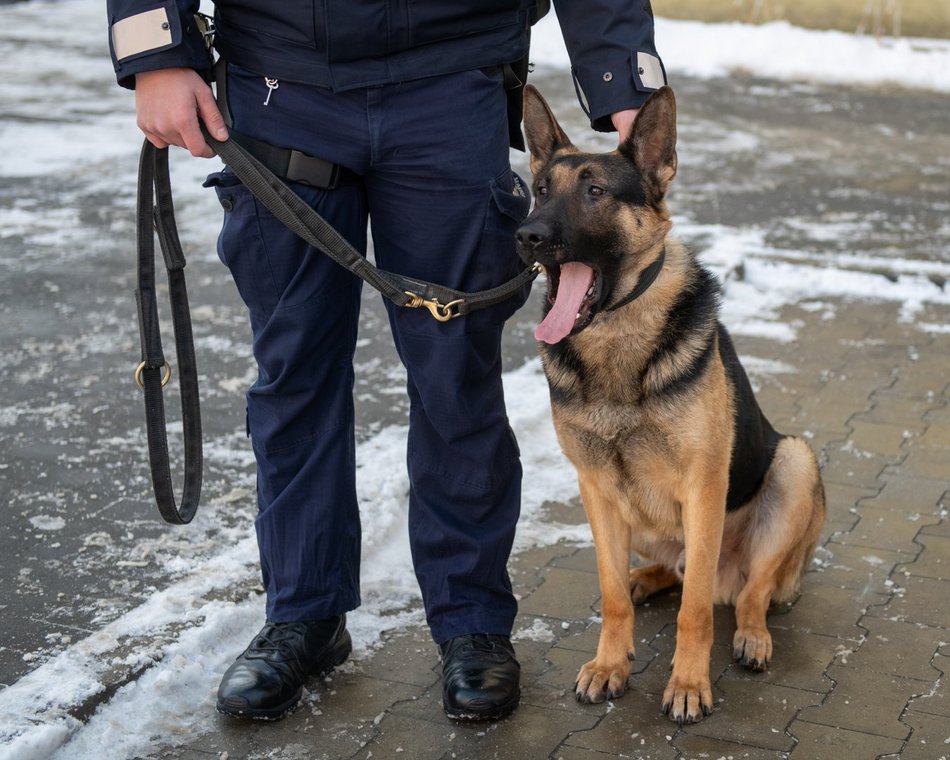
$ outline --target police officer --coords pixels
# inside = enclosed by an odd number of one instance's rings
[[[155,146],[182,145],[197,157],[214,155],[199,131],[199,120],[219,139],[236,138],[290,179],[294,189],[362,253],[369,219],[377,263],[384,269],[468,292],[496,287],[520,271],[512,236],[530,204],[508,162],[509,143],[521,147],[519,87],[527,59],[529,31],[546,0],[297,0],[293,3],[216,0],[215,47],[227,63],[228,128],[209,87],[209,61],[195,14],[199,0],[108,0],[111,51],[119,84],[135,90],[138,126]],[[235,716],[275,719],[294,709],[306,679],[343,663],[351,649],[344,614],[359,605],[360,523],[355,489],[353,371],[361,282],[286,230],[226,168],[208,177],[226,211],[218,248],[248,309],[259,376],[247,393],[248,426],[258,467],[257,533],[266,595],[266,624],[222,677],[217,710]],[[509,638],[517,608],[506,569],[520,507],[521,466],[504,407],[500,345],[503,325],[527,293],[443,324],[423,310],[387,306],[395,345],[407,371],[410,418],[408,447],[410,544],[431,633],[442,654],[444,710],[456,719],[498,719],[518,705],[520,668]],[[653,16],[648,0],[558,0],[556,5],[580,101],[595,130],[628,132],[639,107],[666,79],[653,42]]]

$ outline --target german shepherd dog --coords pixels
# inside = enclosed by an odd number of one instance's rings
[[[765,621],[770,602],[794,599],[825,519],[824,491],[815,457],[803,439],[777,434],[760,410],[727,331],[718,320],[719,283],[680,242],[668,236],[672,226],[664,197],[677,168],[674,94],[668,86],[656,91],[642,108],[630,136],[613,153],[587,154],[573,145],[536,89],[525,90],[525,123],[536,204],[516,234],[520,255],[528,262],[539,262],[546,271],[548,295],[544,318],[535,333],[550,391],[553,418],[561,447],[578,472],[580,491],[595,543],[604,619],[595,658],[581,666],[574,689],[579,702],[600,702],[624,693],[633,654],[634,604],[681,581],[683,589],[671,677],[662,697],[662,710],[680,724],[696,722],[714,707],[709,673],[714,602],[736,605],[735,660],[753,670],[765,670],[772,658],[772,640]],[[631,549],[652,563],[630,568]]]

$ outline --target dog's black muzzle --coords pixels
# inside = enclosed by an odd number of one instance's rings
[[[563,263],[563,255],[564,247],[554,244],[557,236],[553,225],[543,218],[531,214],[519,227],[516,232],[516,247],[520,257],[528,264],[540,263],[545,266],[554,266]]]

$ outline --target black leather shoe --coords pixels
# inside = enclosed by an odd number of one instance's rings
[[[233,716],[268,720],[279,719],[292,710],[300,699],[303,685],[309,678],[324,675],[345,661],[352,648],[350,636],[345,627],[345,615],[321,621],[279,623],[267,622],[247,648],[226,671],[218,689],[217,708],[219,712]]]
[[[442,685],[444,710],[450,718],[462,720],[495,720],[507,716],[517,707],[520,699],[520,667],[509,638],[505,636],[476,634],[456,637],[440,646],[443,666]]]

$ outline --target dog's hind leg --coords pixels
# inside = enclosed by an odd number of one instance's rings
[[[596,656],[580,668],[575,686],[575,694],[578,701],[598,703],[624,694],[634,652],[633,635],[634,611],[630,593],[628,574],[630,559],[630,527],[624,520],[616,503],[616,493],[608,478],[600,476],[596,471],[578,470],[580,491],[594,538],[601,594],[602,623]]]
[[[657,563],[643,567],[631,568],[629,572],[630,590],[633,603],[638,606],[650,596],[680,583],[680,577],[671,569],[662,564]]]
[[[807,444],[796,438],[785,438],[780,443],[764,482],[751,507],[750,523],[745,541],[745,555],[743,562],[747,569],[747,581],[736,599],[737,629],[734,638],[734,659],[751,670],[766,670],[772,658],[772,639],[766,625],[766,617],[771,599],[787,600],[797,595],[801,577],[812,553],[823,523],[825,510],[823,489],[816,461]]]

